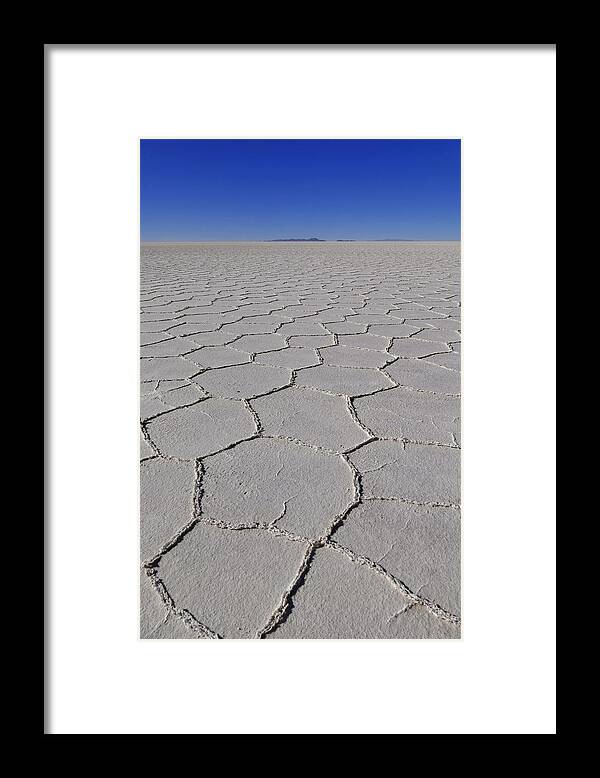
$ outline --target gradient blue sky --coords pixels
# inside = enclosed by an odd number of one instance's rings
[[[460,140],[141,140],[141,236],[143,241],[264,240],[280,238],[369,239],[460,240]]]

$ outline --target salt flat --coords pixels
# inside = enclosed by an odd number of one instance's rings
[[[456,243],[329,242],[321,243],[142,244],[141,253],[141,638],[460,638],[460,245]]]

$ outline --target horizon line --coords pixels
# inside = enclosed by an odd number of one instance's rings
[[[330,243],[343,242],[345,243],[350,242],[362,243],[375,242],[396,242],[400,243],[405,242],[417,243],[422,242],[461,242],[462,238],[418,238],[414,239],[402,238],[366,238],[344,239],[267,239],[197,239],[193,240],[171,239],[157,240],[159,239],[144,239],[140,238],[140,243],[162,243],[166,244],[175,243],[279,243],[287,242],[294,243],[305,243],[312,244],[324,242]]]

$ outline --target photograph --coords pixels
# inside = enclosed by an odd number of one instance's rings
[[[44,44],[45,393],[44,734],[205,737],[220,745],[223,736],[316,735],[555,735],[556,721],[556,483],[556,44],[66,44]],[[531,342],[543,320],[544,337]]]
[[[139,139],[140,326],[140,638],[145,639],[357,639],[461,639],[461,138],[339,139],[219,139],[147,137]]]

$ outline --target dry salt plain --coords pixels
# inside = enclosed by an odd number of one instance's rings
[[[456,243],[249,243],[245,244],[144,244],[141,251],[141,634],[142,638],[460,638],[460,246]]]

